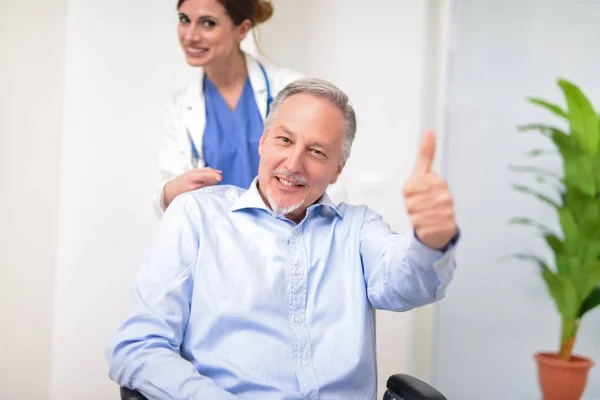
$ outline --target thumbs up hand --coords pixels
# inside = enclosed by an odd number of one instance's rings
[[[437,250],[443,249],[453,238],[457,232],[457,227],[455,221],[453,199],[446,181],[431,171],[435,153],[436,139],[432,132],[426,132],[423,137],[413,171],[404,186],[405,205],[418,238],[427,247]]]

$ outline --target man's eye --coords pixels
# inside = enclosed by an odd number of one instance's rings
[[[289,138],[285,137],[279,137],[280,140],[286,143],[290,143],[292,141]]]
[[[311,149],[312,153],[319,157],[326,157],[326,155],[322,152],[319,150],[315,149]]]

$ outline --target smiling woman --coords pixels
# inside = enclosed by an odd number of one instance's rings
[[[240,44],[252,28],[268,20],[274,12],[272,3],[261,0],[179,0],[177,4],[179,41],[188,64],[199,69],[196,79],[185,88],[175,93],[173,97],[165,106],[164,117],[165,131],[159,153],[159,166],[161,174],[154,203],[157,214],[161,216],[173,199],[182,193],[217,184],[227,184],[247,188],[258,174],[258,144],[264,129],[264,122],[271,106],[272,100],[284,86],[302,76],[299,72],[265,63],[241,50]]]
[[[235,56],[230,45],[235,45],[240,42],[228,36],[236,35],[244,37],[248,32],[250,28],[267,21],[273,15],[273,7],[270,2],[255,0],[248,1],[230,0],[202,1],[179,0],[177,7],[179,14],[179,39],[189,64],[202,67],[223,56]],[[189,14],[193,15],[195,11],[201,11],[196,6],[204,2],[204,11],[215,11],[211,14],[197,15],[198,23],[204,30],[204,47],[194,47],[192,18]],[[211,45],[222,52],[210,54],[207,50],[211,49]],[[222,15],[224,10],[226,16]],[[192,37],[188,37],[191,33]]]

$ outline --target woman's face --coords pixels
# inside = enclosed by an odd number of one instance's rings
[[[179,40],[188,62],[191,66],[204,66],[226,59],[237,49],[240,42],[246,35],[251,25],[249,20],[246,20],[236,27],[221,3],[217,0],[186,0],[179,8],[179,21],[178,30]]]

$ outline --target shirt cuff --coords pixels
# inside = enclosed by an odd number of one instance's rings
[[[459,239],[460,235],[460,231],[458,227],[457,226],[457,231],[453,237],[449,242],[443,249],[439,250],[440,253],[445,253],[449,250],[455,246]],[[421,242],[416,233],[416,230],[413,229],[413,235],[414,237],[424,248],[432,250]]]
[[[422,243],[416,234],[416,231],[413,230],[413,235],[409,244],[408,251],[411,257],[422,267],[427,268],[435,263],[439,259],[443,256],[444,252],[442,251],[433,249],[429,247]]]
[[[460,236],[460,232],[457,228],[457,232],[445,248],[441,250],[436,250],[429,247],[422,243],[417,236],[413,229],[413,236],[408,248],[408,252],[410,256],[421,268],[434,270],[438,281],[438,288],[436,297],[442,296],[447,286],[452,279],[456,265],[454,257],[457,243]]]

